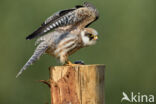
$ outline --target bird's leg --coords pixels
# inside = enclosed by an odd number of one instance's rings
[[[68,59],[67,55],[63,55],[60,57],[60,61],[63,63],[65,64],[63,65],[70,66],[83,65],[80,63],[74,63],[74,64],[70,61]]]
[[[71,61],[67,61],[67,64],[72,65],[73,63]]]
[[[66,61],[65,65],[70,66],[74,66],[76,64],[74,64],[70,61]]]
[[[71,61],[67,61],[65,65],[70,66],[83,65],[85,64],[79,63],[72,63]]]

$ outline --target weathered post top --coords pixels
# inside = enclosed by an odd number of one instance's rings
[[[73,66],[55,66],[50,68],[50,77],[51,95],[51,104],[104,104],[104,73],[105,65],[75,65]]]

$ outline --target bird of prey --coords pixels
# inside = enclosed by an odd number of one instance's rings
[[[92,28],[88,28],[89,25],[93,22],[98,19],[99,15],[98,11],[97,10],[91,3],[85,2],[84,1],[83,5],[78,5],[71,9],[64,10],[57,12],[45,20],[45,22],[41,24],[41,25],[38,29],[28,36],[25,38],[28,40],[32,39],[36,37],[39,37],[36,42],[35,44],[38,45],[36,49],[31,57],[28,61],[19,72],[16,77],[18,77],[23,71],[27,69],[27,67],[34,63],[37,59],[39,59],[42,54],[47,53],[53,56],[58,59],[59,59],[60,63],[64,64],[65,65],[71,65],[73,64],[69,61],[68,60],[68,56],[72,54],[81,48],[95,44],[98,38],[97,36],[98,34],[96,30]]]

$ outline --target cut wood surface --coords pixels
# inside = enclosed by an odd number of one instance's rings
[[[51,67],[50,70],[50,77],[51,95],[51,104],[104,104],[104,72],[105,66],[103,65],[76,65],[74,66],[59,66]]]

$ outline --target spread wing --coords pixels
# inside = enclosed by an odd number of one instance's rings
[[[42,24],[37,30],[30,35],[25,38],[28,39],[32,39],[38,36],[39,36],[43,35],[56,28],[63,27],[71,25],[69,28],[65,28],[68,29],[72,27],[76,26],[80,28],[83,28],[87,26],[97,19],[99,16],[99,15],[96,9],[92,4],[86,2],[82,5],[84,6],[79,5],[74,8],[66,10],[63,10],[56,13],[50,17],[43,23]]]

